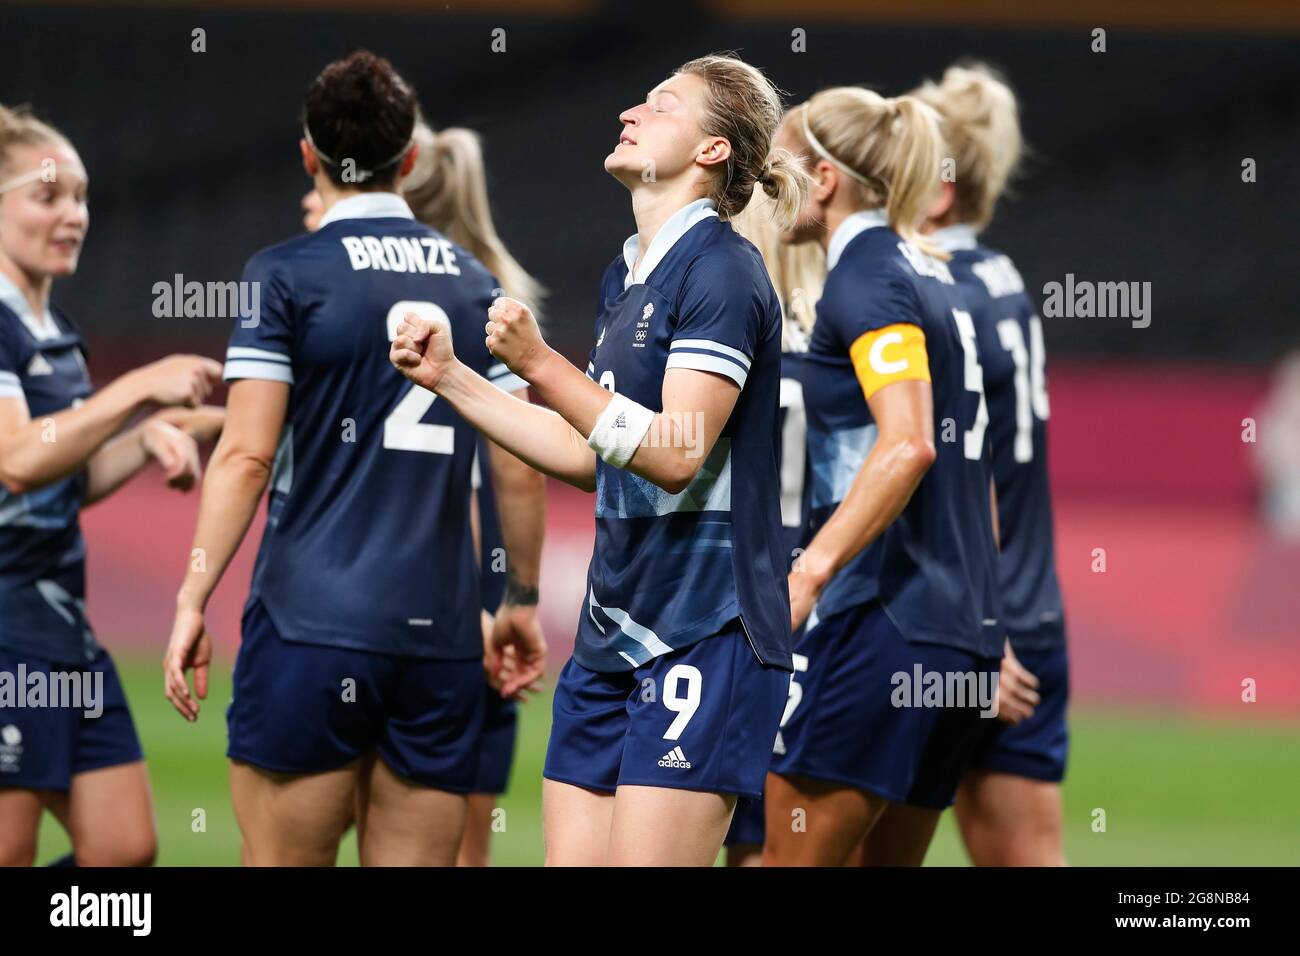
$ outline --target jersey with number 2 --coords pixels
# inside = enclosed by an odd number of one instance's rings
[[[476,436],[471,426],[445,401],[405,379],[389,362],[390,343],[405,312],[447,324],[459,360],[511,392],[524,384],[491,358],[484,342],[486,311],[498,291],[493,277],[467,252],[413,218],[385,217],[336,219],[315,232],[266,249],[250,259],[243,281],[258,284],[257,307],[237,319],[227,355],[226,379],[267,379],[291,386],[287,414],[274,463],[267,523],[248,601],[260,600],[285,640],[419,657],[468,660],[481,655],[479,562],[473,550],[468,511]]]

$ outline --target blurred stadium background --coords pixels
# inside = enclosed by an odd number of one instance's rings
[[[596,280],[632,227],[626,195],[600,168],[624,109],[679,63],[708,50],[737,49],[800,100],[826,84],[863,83],[896,94],[966,55],[1003,67],[1018,92],[1031,155],[1015,198],[1005,203],[987,238],[1013,255],[1032,290],[1072,273],[1078,280],[1151,282],[1152,324],[1143,329],[1117,318],[1046,318],[1058,550],[1073,658],[1074,751],[1066,788],[1067,852],[1079,864],[1295,864],[1300,830],[1300,373],[1282,360],[1300,346],[1295,307],[1300,300],[1300,193],[1290,180],[1300,168],[1300,7],[1292,1],[1075,0],[1065,8],[1022,0],[800,0],[524,0],[439,4],[408,0],[186,0],[158,8],[45,0],[40,6],[0,5],[0,103],[28,102],[72,137],[92,174],[92,228],[78,276],[55,286],[55,298],[86,330],[96,382],[175,350],[223,355],[227,321],[153,317],[154,282],[236,280],[251,253],[300,230],[297,110],[308,82],[327,61],[362,45],[385,55],[416,85],[434,127],[464,124],[482,132],[498,229],[519,260],[553,290],[546,308],[550,340],[576,359],[589,349]],[[91,618],[122,668],[149,759],[159,816],[162,864],[236,864],[239,844],[225,781],[223,713],[257,530],[219,590],[209,620],[218,641],[218,679],[199,724],[187,727],[162,700],[159,667],[198,502],[166,492],[153,474],[88,513]],[[557,672],[570,647],[591,545],[590,502],[568,488],[551,486],[542,603]],[[540,862],[539,776],[549,717],[544,697],[527,706],[498,863]],[[947,823],[929,861],[965,862]],[[65,853],[66,841],[52,823],[42,832],[41,860]],[[505,30],[506,52],[490,52],[493,29]],[[192,832],[193,809],[206,810],[207,832]],[[205,30],[206,52],[192,52],[192,30]],[[1106,30],[1106,52],[1093,52],[1093,29]],[[1106,810],[1107,832],[1093,832],[1094,809]],[[806,52],[792,50],[794,30],[805,30]],[[1243,181],[1244,160],[1255,160],[1256,181]]]

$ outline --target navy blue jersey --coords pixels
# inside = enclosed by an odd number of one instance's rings
[[[828,274],[808,352],[804,389],[813,475],[811,505],[813,525],[818,528],[844,499],[876,438],[876,427],[864,396],[864,375],[879,388],[898,380],[928,377],[932,384],[936,459],[897,520],[835,575],[820,597],[816,609],[819,620],[877,598],[907,640],[949,646],[982,656],[1000,656],[1002,638],[997,626],[995,564],[989,496],[990,470],[985,433],[987,418],[972,326],[945,264],[922,253],[885,226],[879,213],[858,213],[848,226],[848,244],[832,242]]]
[[[1047,461],[1046,425],[1049,414],[1042,324],[1010,258],[975,243],[974,232],[961,226],[936,233],[936,237],[953,255],[950,268],[974,322],[985,383],[999,519],[1000,543],[999,565],[1001,618],[1015,650],[1037,650],[1057,646],[1064,641],[1063,609],[1055,562],[1053,520]]]
[[[661,411],[663,376],[670,367],[690,368],[724,374],[742,387],[735,408],[694,480],[682,493],[672,494],[629,471],[596,460],[596,541],[588,576],[587,605],[580,619],[573,656],[582,666],[595,671],[623,671],[715,635],[738,617],[758,658],[764,663],[790,669],[790,629],[776,457],[781,335],[781,309],[758,251],[708,209],[671,242],[655,237],[662,255],[642,282],[628,283],[628,259],[619,257],[604,274],[589,376],[651,410]],[[706,201],[685,208],[660,230],[666,235],[684,226],[682,216]],[[687,440],[700,433],[694,420],[681,423]]]
[[[40,489],[17,495],[0,486],[0,648],[57,663],[83,663],[94,659],[97,647],[85,615],[85,546],[78,517],[88,484],[84,469]],[[57,309],[51,308],[45,322],[53,322],[52,333],[38,337],[19,316],[31,318],[29,307],[15,286],[0,275],[0,398],[24,398],[32,419],[38,422],[85,400],[92,392],[78,331]]]
[[[325,217],[319,230],[266,249],[250,259],[243,279],[260,287],[260,309],[236,322],[227,356],[225,379],[266,379],[291,385],[287,415],[275,458],[266,528],[255,567],[249,603],[260,600],[285,640],[428,658],[467,659],[481,656],[479,560],[473,549],[468,509],[477,432],[446,403],[405,379],[388,361],[390,343],[406,311],[449,324],[456,354],[463,362],[510,392],[524,384],[491,358],[484,341],[486,311],[497,291],[495,281],[469,253],[413,218],[405,203],[393,193],[371,193],[339,201]]]

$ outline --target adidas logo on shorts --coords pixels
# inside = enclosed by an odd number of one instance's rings
[[[692,765],[686,758],[679,745],[666,754],[657,762],[660,767],[672,768],[691,769]]]

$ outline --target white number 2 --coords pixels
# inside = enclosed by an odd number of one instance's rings
[[[436,394],[413,384],[399,401],[384,423],[383,447],[388,449],[450,455],[454,453],[454,427],[445,425],[424,424],[421,420],[437,398]],[[432,302],[404,300],[394,304],[387,315],[387,330],[389,342],[395,340],[397,328],[406,312],[412,312],[429,321],[440,323],[450,330],[450,320],[441,308]]]
[[[698,668],[685,664],[676,664],[668,671],[664,679],[662,701],[665,707],[677,715],[662,738],[668,740],[678,740],[680,736],[698,709],[701,699],[702,675]],[[684,681],[686,685],[685,697],[678,694],[678,684]]]
[[[982,457],[985,431],[989,420],[984,390],[983,371],[978,359],[976,334],[972,317],[965,311],[952,309],[961,340],[965,359],[965,388],[978,394],[979,400],[975,423],[964,435],[964,454],[967,459],[978,460]]]

